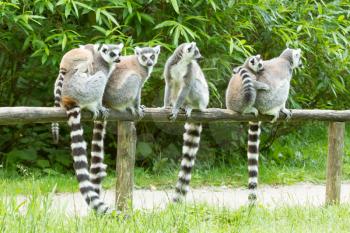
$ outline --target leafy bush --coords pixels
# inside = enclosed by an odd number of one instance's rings
[[[0,106],[53,106],[52,90],[58,69],[58,64],[64,52],[80,44],[102,42],[110,43],[123,41],[126,47],[124,54],[131,54],[133,46],[162,44],[163,48],[159,62],[143,91],[143,104],[150,106],[161,106],[164,82],[161,78],[163,63],[177,45],[185,41],[195,40],[205,58],[201,65],[209,82],[211,98],[210,107],[224,107],[224,92],[229,79],[232,67],[241,63],[249,55],[259,53],[266,59],[276,56],[287,46],[302,48],[304,55],[305,69],[295,74],[288,104],[290,108],[326,108],[339,109],[346,108],[349,102],[349,76],[350,58],[349,54],[350,6],[349,1],[328,1],[256,0],[242,1],[204,0],[196,1],[174,0],[159,1],[149,0],[104,0],[100,1],[52,0],[9,0],[0,2]],[[52,146],[49,125],[18,125],[0,128],[0,157],[5,165],[21,162],[29,166],[70,168],[68,140],[66,136],[57,148]],[[139,123],[138,165],[159,168],[179,158],[181,150],[181,140],[182,126],[177,124],[165,126],[157,123]],[[200,157],[212,160],[228,159],[233,153],[244,154],[246,128],[241,124],[217,124],[205,126]],[[271,140],[276,130],[288,129],[284,124],[266,130],[265,142]],[[106,152],[115,154],[115,145],[109,133]],[[62,135],[67,135],[67,131],[63,130]]]

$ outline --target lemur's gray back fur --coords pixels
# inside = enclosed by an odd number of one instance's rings
[[[282,52],[280,56],[269,60],[263,61],[264,69],[257,77],[257,80],[270,86],[270,90],[262,92],[258,92],[257,95],[255,106],[259,111],[260,113],[265,114],[274,115],[276,119],[280,110],[287,112],[285,109],[285,105],[288,98],[290,86],[290,81],[292,76],[293,64],[293,51],[297,51],[292,49],[287,49]],[[300,60],[300,64],[296,64],[295,67],[302,65]]]

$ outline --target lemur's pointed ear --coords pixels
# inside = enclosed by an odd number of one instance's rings
[[[261,55],[259,54],[257,54],[256,57],[257,59],[261,59]]]
[[[124,46],[124,44],[122,43],[118,44],[117,46],[121,51]]]
[[[141,48],[137,46],[137,48],[136,46],[134,50],[135,54],[136,55],[140,55],[141,53]]]
[[[160,50],[161,46],[159,45],[158,45],[154,47],[154,49],[157,55],[158,54],[160,53]]]
[[[94,52],[98,52],[99,50],[102,46],[99,44],[94,44],[93,46]]]

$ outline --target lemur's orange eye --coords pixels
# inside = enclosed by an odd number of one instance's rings
[[[148,59],[144,56],[142,56],[142,60],[145,61]]]

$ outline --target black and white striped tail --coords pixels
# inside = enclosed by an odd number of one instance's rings
[[[259,150],[259,146],[260,126],[261,122],[249,122],[248,141],[248,148],[247,152],[248,162],[248,166],[249,178],[248,183],[249,195],[248,197],[249,201],[253,202],[257,199],[256,190],[257,192],[258,178],[258,166]]]
[[[58,77],[55,84],[54,91],[54,107],[60,107],[61,96],[62,92],[62,88],[64,79],[64,75],[63,73],[59,73]],[[59,124],[58,122],[54,122],[51,124],[53,140],[56,145],[59,141]]]
[[[196,154],[199,148],[200,136],[202,129],[202,125],[199,123],[189,123],[185,122],[185,131],[183,135],[184,145],[183,143],[182,152],[183,156],[182,158],[180,171],[178,175],[178,180],[175,189],[176,194],[173,200],[176,202],[180,202],[189,190],[189,185],[191,178],[191,171],[193,166],[195,162]]]
[[[91,182],[89,173],[88,169],[88,165],[86,149],[86,143],[83,137],[83,130],[80,122],[81,114],[80,107],[74,106],[67,109],[68,120],[68,124],[71,129],[70,137],[71,135],[71,147],[73,159],[73,164],[76,175],[79,185],[80,191],[88,205],[98,213],[107,213],[112,211],[100,198],[98,194],[94,191],[94,187]]]
[[[254,93],[255,91],[252,78],[248,70],[242,67],[238,69],[238,72],[240,76],[242,79],[242,84],[243,98],[246,104],[254,103],[255,102],[255,98]]]
[[[107,175],[106,171],[107,165],[103,163],[104,157],[104,138],[106,127],[107,121],[101,122],[103,121],[94,121],[93,137],[92,142],[91,157],[90,176],[90,180],[93,186],[96,193],[100,194],[102,189],[101,185],[103,178]]]

